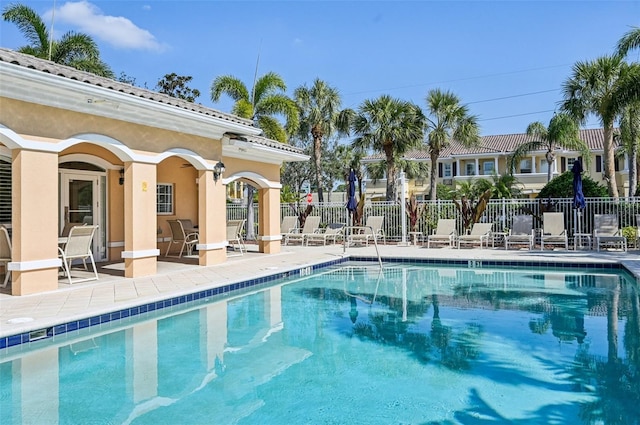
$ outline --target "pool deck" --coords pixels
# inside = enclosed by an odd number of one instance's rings
[[[376,257],[375,247],[349,247],[344,253],[342,245],[304,247],[296,246],[284,246],[281,253],[269,255],[250,251],[244,255],[230,257],[226,263],[208,267],[198,267],[193,259],[182,262],[167,262],[160,258],[158,264],[158,275],[132,279],[122,277],[122,264],[102,265],[99,270],[100,280],[69,285],[67,279],[61,279],[57,291],[24,296],[11,296],[8,291],[0,292],[0,338],[40,329],[161,300],[189,294],[234,283],[271,275],[331,261],[348,256]],[[452,260],[456,259],[473,260],[552,262],[589,264],[604,263],[621,263],[640,280],[640,251],[634,249],[627,252],[613,251],[581,251],[549,250],[545,251],[511,250],[507,251],[503,248],[477,249],[428,248],[419,246],[380,245],[379,251],[382,258]]]

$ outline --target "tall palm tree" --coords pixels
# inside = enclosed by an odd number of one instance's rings
[[[620,135],[621,143],[628,158],[629,182],[629,196],[635,196],[638,192],[638,170],[639,166],[638,161],[638,152],[640,144],[640,102],[635,102],[624,108],[622,114],[620,121]]]
[[[580,152],[584,162],[590,161],[590,150],[587,144],[579,138],[579,126],[576,120],[570,115],[566,113],[558,113],[553,116],[547,128],[540,122],[534,122],[528,125],[526,132],[531,138],[531,140],[518,146],[513,152],[509,158],[509,171],[514,170],[521,159],[531,152],[542,150],[546,150],[545,157],[548,165],[547,174],[547,183],[552,179],[552,165],[556,158],[555,150],[561,147],[567,149]]]
[[[436,194],[437,162],[442,150],[448,146],[453,139],[468,147],[480,144],[479,129],[476,116],[469,114],[468,108],[460,103],[460,99],[451,92],[434,89],[427,94],[426,100],[427,104],[426,131],[431,164],[430,185],[430,192],[429,196],[431,200],[436,200]]]
[[[588,116],[592,113],[598,117],[603,127],[604,139],[604,176],[607,183],[609,195],[614,198],[619,197],[615,174],[614,139],[614,123],[621,113],[625,105],[617,99],[621,93],[628,92],[633,89],[622,83],[629,79],[634,67],[630,66],[618,55],[600,57],[592,61],[578,62],[574,65],[571,76],[563,84],[564,100],[562,104],[562,109],[570,114],[581,123],[585,123]]]
[[[385,155],[386,161],[386,201],[396,200],[396,184],[397,162],[405,153],[412,149],[422,147],[423,141],[424,115],[418,106],[412,103],[393,98],[387,95],[382,95],[376,100],[365,100],[359,108],[352,127],[357,136],[352,143],[355,149],[372,149]]]
[[[273,71],[255,79],[251,92],[243,82],[236,77],[229,75],[216,77],[211,86],[211,98],[213,102],[218,102],[221,96],[225,94],[232,98],[235,102],[232,108],[232,113],[246,119],[251,119],[257,127],[261,128],[266,137],[286,144],[289,135],[296,131],[298,124],[298,114],[296,104],[285,95],[286,85],[281,77]],[[254,187],[247,184],[247,216],[246,239],[251,240],[255,239],[253,207]],[[276,115],[284,115],[286,122],[285,127],[277,120]]]
[[[67,32],[58,40],[53,40],[42,18],[30,7],[18,4],[10,4],[3,9],[2,16],[5,21],[16,24],[20,31],[30,44],[19,48],[19,52],[34,56],[43,59],[47,59],[59,64],[70,66],[79,70],[88,72],[108,78],[116,78],[110,67],[100,59],[100,54],[97,44],[90,36],[82,33]]]
[[[294,91],[294,97],[300,112],[300,136],[307,140],[310,135],[313,143],[313,159],[315,175],[315,181],[319,202],[324,202],[322,178],[322,147],[323,141],[335,135],[348,134],[350,122],[354,115],[351,109],[340,110],[341,100],[338,90],[319,79],[315,79],[311,87],[301,86]]]
[[[619,41],[616,47],[616,54],[622,56],[626,56],[630,50],[640,48],[640,27],[633,27],[632,29],[625,33]]]
[[[213,102],[218,102],[224,93],[235,101],[231,112],[236,115],[254,121],[255,125],[261,129],[266,137],[284,143],[288,141],[288,136],[294,133],[298,127],[298,111],[294,101],[285,95],[286,85],[281,76],[274,72],[270,72],[256,79],[250,92],[246,85],[239,78],[229,75],[216,77],[211,86],[211,98]],[[283,115],[286,121],[284,126],[277,120],[276,115]]]

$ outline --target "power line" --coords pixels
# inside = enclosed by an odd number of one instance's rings
[[[522,116],[539,114],[544,113],[553,112],[556,110],[546,110],[542,111],[532,112],[527,113],[517,114],[505,116],[495,117],[490,118],[478,119],[478,121],[486,121],[502,119],[509,118],[518,117]]]
[[[467,105],[472,104],[488,102],[508,99],[527,96],[558,91],[558,89],[548,89],[550,90],[545,90],[539,91],[520,94],[488,99],[483,100],[468,102],[466,103]]]
[[[498,73],[475,76],[459,78],[457,79],[445,80],[437,82],[424,83],[397,87],[393,88],[368,90],[357,92],[346,93],[345,96],[357,95],[378,92],[383,92],[390,91],[434,85],[448,83],[495,77],[542,70],[569,66],[572,64],[564,64],[560,65],[556,65],[520,70]]]

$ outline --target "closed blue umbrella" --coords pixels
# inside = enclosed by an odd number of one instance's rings
[[[576,211],[575,215],[574,234],[582,234],[582,229],[581,222],[582,210],[585,208],[586,204],[583,192],[582,178],[581,174],[583,170],[580,160],[576,160],[573,165],[572,171],[573,175],[573,207]]]
[[[353,216],[357,208],[357,203],[355,197],[355,188],[356,176],[355,172],[352,168],[349,173],[348,182],[348,198],[346,207],[350,214]]]

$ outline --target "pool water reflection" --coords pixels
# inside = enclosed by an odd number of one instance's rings
[[[354,264],[327,269],[315,275],[280,282],[260,290],[181,307],[170,313],[162,311],[128,321],[9,351],[0,357],[0,411],[3,423],[95,423],[149,424],[168,423],[213,424],[349,423],[354,424],[484,424],[502,423],[543,424],[638,424],[640,416],[640,298],[637,284],[625,274],[597,270],[571,271],[524,269],[466,269],[399,264],[387,265],[381,273],[376,267]]]

